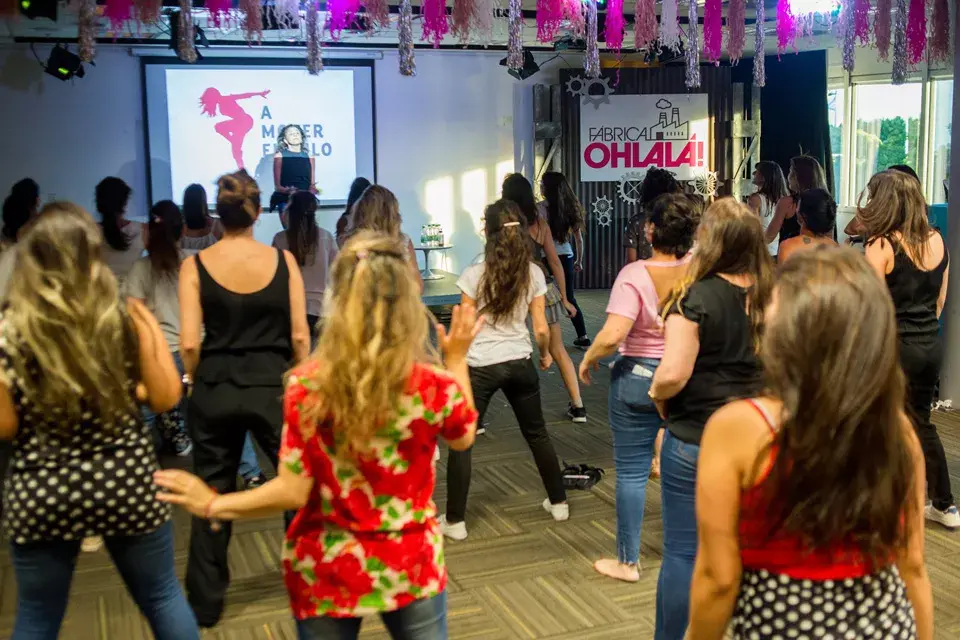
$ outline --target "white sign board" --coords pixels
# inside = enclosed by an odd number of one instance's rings
[[[586,103],[580,111],[581,169],[581,182],[619,181],[625,173],[638,173],[642,175],[651,167],[663,168],[674,173],[678,180],[691,180],[709,170],[710,149],[707,94],[649,95],[612,95],[608,97],[609,103],[600,103],[595,107]]]

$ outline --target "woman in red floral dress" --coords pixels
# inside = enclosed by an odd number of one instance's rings
[[[257,517],[286,510],[299,510],[287,532],[282,555],[285,579],[301,640],[357,638],[363,616],[379,613],[394,640],[446,640],[446,574],[442,541],[432,497],[435,481],[433,455],[439,436],[457,451],[472,446],[477,423],[466,363],[467,350],[481,324],[473,307],[455,308],[449,332],[438,326],[438,340],[444,355],[445,369],[434,364],[429,352],[426,317],[417,282],[410,277],[405,247],[393,238],[366,232],[350,240],[332,266],[329,312],[316,353],[289,376],[284,403],[285,421],[278,477],[253,491],[219,496],[192,474],[175,470],[157,472],[156,483],[166,490],[159,498],[213,521]]]

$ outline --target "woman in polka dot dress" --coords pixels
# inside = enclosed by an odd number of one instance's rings
[[[157,468],[151,438],[140,417],[138,403],[147,403],[156,412],[169,410],[179,402],[181,390],[177,371],[156,320],[139,301],[120,302],[116,278],[102,260],[102,236],[87,212],[70,203],[54,203],[45,207],[32,230],[19,242],[17,262],[8,297],[9,305],[0,312],[0,438],[14,441],[12,463],[3,492],[3,533],[11,543],[10,558],[16,575],[18,606],[12,640],[56,640],[66,608],[74,566],[84,536],[103,536],[112,559],[158,640],[199,639],[196,622],[174,573],[172,529],[169,508],[156,499],[152,475]]]
[[[689,639],[722,639],[731,619],[734,638],[764,639],[817,638],[886,640],[933,639],[933,609],[931,587],[924,563],[924,461],[918,438],[903,411],[904,383],[897,358],[894,308],[882,282],[859,254],[847,248],[825,247],[799,254],[785,264],[767,312],[762,352],[767,382],[766,396],[728,404],[709,420],[701,446],[696,500],[699,546],[691,592]]]

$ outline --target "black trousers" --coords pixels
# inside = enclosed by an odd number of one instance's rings
[[[221,494],[235,492],[238,468],[245,437],[248,431],[276,468],[282,425],[282,387],[239,387],[229,383],[206,384],[199,381],[190,399],[188,409],[188,424],[193,444],[194,473]],[[219,531],[214,532],[206,520],[193,517],[186,577],[186,588],[189,601],[201,626],[214,626],[219,620],[223,610],[225,594],[229,584],[228,549],[232,528],[229,522],[222,523]]]
[[[586,337],[587,335],[583,314],[575,298],[574,291],[574,277],[575,279],[574,265],[575,257],[568,255],[559,257],[564,273],[567,300],[576,308],[577,314],[571,320],[577,333],[578,338]]]
[[[942,344],[938,335],[929,338],[901,339],[899,344],[901,365],[907,380],[907,412],[913,422],[922,447],[925,460],[928,496],[936,509],[943,510],[954,504],[951,488],[951,484],[943,446],[936,429],[930,418],[932,404],[937,386],[942,359]]]
[[[525,358],[483,367],[471,367],[469,373],[476,406],[481,422],[492,397],[499,390],[503,391],[517,419],[522,433],[532,453],[542,481],[552,504],[562,503],[566,500],[561,471],[555,451],[546,428],[541,404],[538,374],[531,358]],[[464,520],[472,470],[472,448],[465,451],[449,451],[447,475],[447,488],[448,492],[446,515],[448,522],[456,523]]]

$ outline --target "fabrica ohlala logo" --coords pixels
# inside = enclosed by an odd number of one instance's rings
[[[690,120],[681,121],[679,108],[673,106],[671,102],[662,98],[655,104],[660,113],[657,123],[646,127],[629,126],[625,127],[611,126],[590,127],[588,131],[589,143],[583,151],[583,159],[586,165],[593,169],[643,169],[651,167],[670,168],[701,168],[705,166],[704,141],[697,139],[696,133],[691,134]]]

